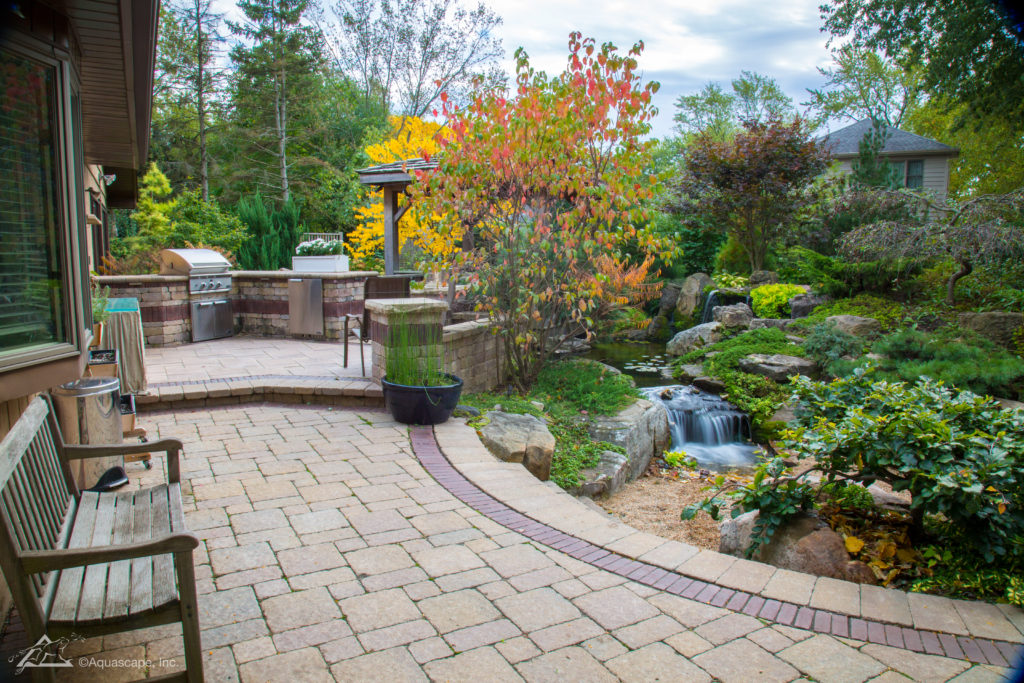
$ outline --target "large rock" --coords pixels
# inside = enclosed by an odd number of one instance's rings
[[[741,371],[767,377],[777,382],[785,382],[793,375],[801,375],[812,378],[818,377],[819,369],[817,363],[810,359],[780,354],[752,354],[739,360],[738,366]]]
[[[545,481],[550,477],[551,460],[555,447],[555,440],[542,420],[530,415],[504,413],[500,411],[492,411],[488,415],[491,421],[480,430],[481,442],[501,461],[523,463],[526,468],[540,480]]]
[[[720,323],[725,327],[729,329],[745,329],[749,327],[754,316],[751,307],[745,303],[738,303],[733,305],[723,306],[717,306],[712,309],[712,316],[714,321]]]
[[[961,327],[972,330],[982,336],[998,344],[1009,348],[1013,348],[1013,333],[1024,325],[1024,314],[1017,312],[991,311],[979,313],[961,313],[957,319]]]
[[[881,332],[881,325],[879,321],[873,318],[850,315],[835,315],[825,319],[825,324],[830,324],[835,326],[837,330],[856,336],[865,337],[877,335]]]
[[[692,383],[694,379],[704,376],[704,372],[703,365],[699,363],[697,364],[684,364],[678,367],[676,375],[681,382],[686,383]]]
[[[822,295],[808,294],[802,294],[792,297],[789,301],[790,310],[792,319],[796,319],[808,317],[815,308],[830,301],[830,297]]]
[[[675,309],[682,285],[676,282],[666,282],[663,286],[660,299],[658,315],[668,317],[673,310]]]
[[[667,344],[666,352],[671,355],[683,355],[693,350],[707,346],[721,340],[724,336],[725,328],[721,323],[713,322],[695,326],[676,334]]]
[[[654,341],[664,341],[670,333],[670,327],[668,318],[664,315],[658,315],[653,317],[647,327],[644,331],[644,335],[646,339]]]
[[[700,303],[705,288],[714,284],[712,278],[708,275],[704,273],[696,273],[686,278],[683,283],[679,292],[676,304],[676,309],[677,317],[684,317],[693,315]]]
[[[671,443],[667,410],[663,404],[650,402],[644,399],[639,399],[614,416],[595,416],[587,429],[592,439],[623,447],[629,460],[627,480],[633,480],[646,470],[652,457],[661,454]]]
[[[751,289],[764,285],[771,284],[775,284],[779,282],[779,276],[776,272],[768,270],[758,270],[751,273],[749,280],[749,285]]]
[[[570,494],[592,498],[602,498],[610,496],[617,492],[627,483],[630,471],[628,455],[608,450],[601,453],[597,467],[580,470],[581,483],[568,490]]]
[[[771,541],[761,546],[753,559],[794,571],[863,583],[875,582],[869,569],[861,562],[851,561],[841,537],[819,518],[810,514],[802,514],[777,529]],[[758,511],[753,511],[732,519],[723,521],[720,526],[720,552],[743,558],[749,545],[753,527],[757,519]]]
[[[774,328],[784,330],[787,328],[791,321],[786,319],[766,318],[753,318],[750,322],[749,329]]]

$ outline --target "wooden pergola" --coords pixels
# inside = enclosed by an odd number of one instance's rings
[[[406,160],[379,165],[357,170],[361,184],[378,188],[383,192],[384,250],[385,275],[396,275],[399,265],[399,252],[398,223],[409,207],[408,203],[399,208],[398,200],[399,194],[407,194],[408,188],[413,181],[413,172],[420,170],[434,170],[438,164],[434,161],[426,161],[420,158]]]

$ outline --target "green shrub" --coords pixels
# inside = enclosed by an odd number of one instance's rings
[[[915,329],[907,329],[883,338],[873,345],[872,350],[883,357],[877,364],[879,377],[895,380],[913,381],[920,377],[928,377],[959,388],[982,394],[1013,397],[1020,394],[1024,380],[1024,360],[973,333],[946,328],[932,335]]]
[[[842,331],[830,324],[820,323],[813,328],[804,342],[803,346],[808,355],[821,365],[831,375],[835,376],[834,367],[845,356],[858,356],[863,353],[865,343],[863,339]]]
[[[768,284],[753,289],[750,293],[753,311],[756,317],[763,318],[780,318],[789,317],[790,311],[789,300],[798,295],[806,293],[802,287],[790,284]]]
[[[750,273],[750,261],[746,249],[730,235],[726,239],[721,245],[715,258],[715,270],[732,273]]]
[[[749,283],[749,277],[747,276],[723,271],[713,275],[714,287],[711,289],[741,289],[747,287]],[[706,293],[710,290],[706,287]]]
[[[776,328],[761,328],[747,331],[735,336],[690,352],[680,357],[678,363],[683,364],[693,363],[703,358],[710,352],[717,352],[705,362],[705,370],[716,377],[720,371],[736,369],[741,358],[754,353],[791,355],[802,357],[806,355],[804,349],[788,340],[784,332]]]
[[[799,378],[794,379],[797,429],[790,433],[784,447],[792,450],[799,459],[814,458],[828,481],[857,480],[867,485],[876,480],[888,483],[897,491],[909,490],[912,495],[911,512],[921,534],[926,515],[944,521],[941,532],[974,548],[990,564],[996,556],[1024,554],[1024,413],[1001,409],[997,402],[970,392],[958,392],[926,377],[912,384],[879,380],[872,371],[858,370],[852,377],[821,383]]]
[[[829,317],[836,315],[852,315],[873,318],[879,321],[883,331],[889,331],[898,327],[905,317],[905,311],[902,305],[892,300],[868,294],[861,294],[852,298],[835,300],[817,307],[808,317],[794,321],[791,325],[796,328],[808,330],[823,322]]]
[[[797,246],[781,252],[777,257],[777,270],[782,278],[790,282],[811,285],[815,292],[835,297],[850,297],[863,292],[886,294],[907,288],[913,277],[924,268],[920,261],[894,260],[863,262],[849,262],[823,255],[809,249]]]

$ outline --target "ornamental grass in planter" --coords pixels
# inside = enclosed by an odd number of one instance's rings
[[[386,353],[386,371],[382,384],[386,407],[397,422],[408,424],[432,425],[446,422],[457,404],[463,385],[462,379],[444,371],[442,333],[439,325],[412,325],[405,316],[394,316],[389,320],[387,336],[384,342]]]

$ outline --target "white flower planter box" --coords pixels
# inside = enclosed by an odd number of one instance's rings
[[[345,272],[349,271],[349,258],[345,255],[321,255],[317,256],[292,256],[292,270],[295,272],[316,273],[337,272]]]

